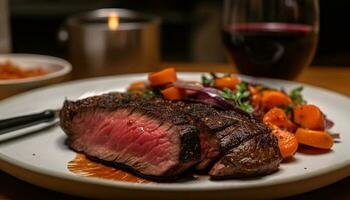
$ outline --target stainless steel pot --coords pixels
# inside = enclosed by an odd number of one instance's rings
[[[160,63],[160,35],[159,31],[160,23],[160,19],[156,17],[124,9],[101,9],[72,16],[67,19],[66,24],[68,36],[69,50],[69,58],[73,66],[73,74],[74,78],[80,78],[96,76],[126,73],[154,71]],[[108,27],[108,18],[116,15],[119,17],[119,23],[114,23],[114,27]]]

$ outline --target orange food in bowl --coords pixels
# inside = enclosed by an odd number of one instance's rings
[[[49,73],[45,70],[39,67],[32,69],[23,69],[11,62],[8,61],[4,63],[0,63],[0,80],[4,80],[19,79],[27,78],[45,75]]]

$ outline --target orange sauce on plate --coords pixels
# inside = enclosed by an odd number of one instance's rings
[[[68,169],[72,172],[76,174],[81,176],[94,177],[105,179],[122,181],[136,183],[150,183],[150,181],[143,179],[123,170],[108,166],[89,160],[85,155],[81,154],[77,154],[75,158],[68,163]]]

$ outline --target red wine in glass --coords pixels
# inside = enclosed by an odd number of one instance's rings
[[[232,60],[240,72],[244,74],[261,77],[267,77],[289,79],[294,79],[302,70],[305,66],[309,65],[314,55],[317,44],[317,35],[310,25],[286,23],[242,23],[225,26],[223,32],[223,41],[229,55]]]

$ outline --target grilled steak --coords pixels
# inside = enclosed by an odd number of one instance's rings
[[[68,136],[68,143],[71,148],[101,160],[113,163],[119,163],[129,166],[141,174],[153,176],[172,176],[177,175],[197,163],[196,169],[210,169],[209,173],[212,178],[220,179],[225,178],[242,177],[267,174],[277,170],[281,159],[276,139],[266,126],[250,115],[238,109],[227,111],[221,110],[201,103],[181,102],[173,102],[158,98],[147,98],[137,95],[118,93],[111,93],[105,95],[93,97],[75,102],[66,101],[61,112],[61,126]]]
[[[254,117],[238,109],[218,112],[223,116],[236,122],[229,126],[215,133],[215,134],[220,142],[221,157],[210,170],[209,175],[213,178],[221,179],[224,178],[232,178],[262,175],[271,173],[277,170],[282,159],[278,146],[277,138],[273,136],[271,130]]]
[[[232,110],[226,111],[214,108],[210,106],[198,103],[192,103],[178,102],[173,105],[192,117],[201,131],[201,144],[211,144],[202,147],[201,162],[197,165],[197,169],[204,169],[210,167],[213,162],[217,161],[212,168],[209,173],[212,178],[224,178],[243,177],[267,174],[277,170],[282,159],[278,148],[277,139],[271,134],[271,130],[254,117],[237,108]],[[205,139],[211,139],[206,142]]]
[[[238,178],[252,176],[256,176],[268,174],[273,172],[277,170],[281,160],[279,156],[279,150],[273,146],[278,146],[275,143],[275,137],[270,134],[260,134],[244,141],[238,145],[226,152],[224,154],[214,165],[210,170],[209,174],[212,178],[217,179]]]
[[[113,164],[122,164],[145,176],[156,176],[169,177],[178,175],[198,162],[200,158],[200,150],[198,130],[195,126],[191,125],[191,118],[181,112],[160,104],[151,103],[148,99],[142,98],[136,95],[132,95],[117,93],[113,93],[105,95],[92,97],[75,102],[67,101],[65,102],[60,114],[61,126],[68,136],[67,144],[73,149],[96,159]]]

